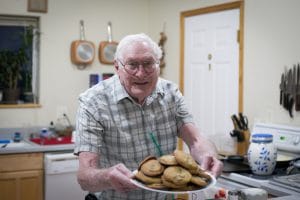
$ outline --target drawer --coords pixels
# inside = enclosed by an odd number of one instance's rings
[[[43,153],[25,153],[23,154],[16,154],[4,155],[0,155],[0,172],[20,171],[27,170],[43,169]]]

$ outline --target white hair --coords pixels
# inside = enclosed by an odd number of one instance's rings
[[[126,52],[127,48],[128,47],[134,43],[139,42],[146,42],[151,48],[153,52],[155,59],[160,60],[160,59],[162,56],[162,51],[158,44],[153,41],[149,36],[143,33],[139,33],[141,34],[137,34],[129,35],[125,36],[119,43],[116,50],[115,56],[115,60],[123,60],[124,53]]]

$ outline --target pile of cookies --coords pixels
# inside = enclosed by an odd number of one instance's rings
[[[158,158],[151,156],[147,157],[140,163],[138,171],[135,175],[135,179],[139,180],[149,188],[164,190],[181,191],[188,191],[197,190],[207,186],[211,182],[211,177],[201,169],[191,155],[179,150],[175,150],[173,154],[165,155]]]

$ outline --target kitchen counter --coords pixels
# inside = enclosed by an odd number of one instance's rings
[[[8,145],[5,147],[1,148],[0,149],[0,155],[3,154],[10,154],[25,153],[42,152],[46,152],[65,151],[73,151],[73,150],[75,146],[74,144],[66,144],[48,145],[40,145],[27,140],[24,140],[21,142],[26,144],[24,145],[16,145],[11,147]],[[1,147],[4,145],[2,144],[1,144]]]
[[[45,145],[39,144],[36,139],[39,139],[39,132],[45,128],[41,127],[31,127],[27,128],[0,128],[0,155],[3,154],[8,154],[29,153],[42,152],[42,153],[62,151],[73,151],[74,147],[75,147],[74,143],[71,143],[72,139],[71,136],[66,136],[54,137],[54,138],[58,140],[53,142],[53,137],[45,140],[46,141]],[[12,141],[16,133],[20,133],[20,142],[18,143]],[[5,143],[1,143],[2,140],[7,140],[11,141],[6,146]],[[35,139],[30,139],[33,135]]]

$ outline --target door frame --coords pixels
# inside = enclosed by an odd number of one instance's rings
[[[184,65],[185,39],[184,41],[185,35],[185,18],[204,14],[224,11],[234,9],[238,9],[240,10],[239,21],[239,31],[237,35],[237,39],[239,43],[239,81],[238,79],[239,85],[238,110],[239,112],[243,112],[243,59],[244,37],[244,0],[240,0],[242,1],[239,1],[228,3],[211,6],[192,10],[184,11],[180,13],[180,68],[179,87],[183,94],[184,94]],[[178,146],[179,149],[183,149],[182,139],[179,139]]]
[[[198,15],[210,13],[214,12],[218,12],[233,9],[240,9],[240,24],[238,36],[237,40],[239,40],[239,103],[238,108],[239,112],[243,112],[243,48],[244,44],[243,40],[244,30],[244,1],[238,1],[236,2],[235,2],[223,4],[192,10],[186,11],[181,12],[180,19],[180,75],[179,80],[180,85],[179,86],[181,91],[184,93],[184,56],[185,48],[184,50],[185,44],[184,40],[185,34],[184,35],[185,30],[184,28],[185,26],[185,18]]]

